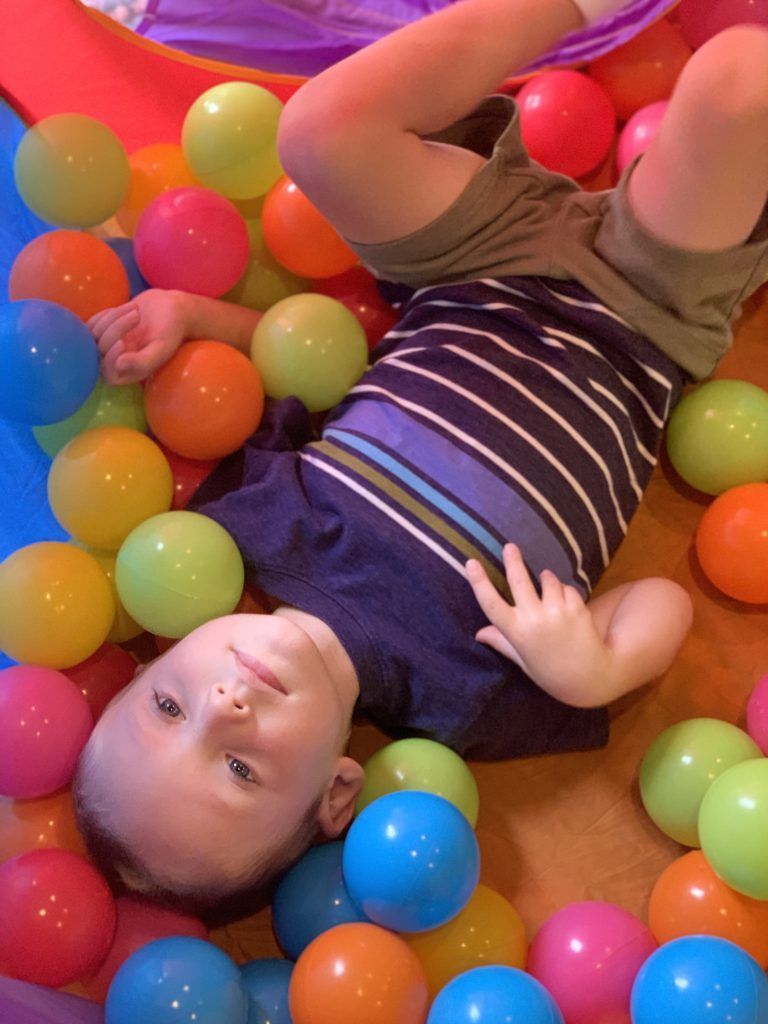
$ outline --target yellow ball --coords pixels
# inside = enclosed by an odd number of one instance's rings
[[[115,575],[116,565],[116,553],[93,550],[87,552],[94,557],[101,567],[111,586],[116,608],[115,618],[111,629],[107,637],[108,642],[120,644],[133,639],[144,631],[143,627],[130,616],[120,600],[117,592]]]
[[[115,618],[115,606],[110,584],[95,558],[72,545],[60,542],[40,542],[18,549],[0,565],[0,649],[16,661],[59,669],[71,667],[91,656],[106,639]]]

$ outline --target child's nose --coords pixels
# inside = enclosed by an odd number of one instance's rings
[[[246,684],[240,681],[222,683],[216,683],[212,688],[208,704],[210,714],[216,717],[225,717],[229,719],[243,719],[251,716],[253,712],[252,703],[252,692]]]

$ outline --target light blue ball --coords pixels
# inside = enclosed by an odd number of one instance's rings
[[[344,879],[351,898],[370,920],[388,929],[404,932],[423,932],[439,927],[452,919],[464,908],[474,892],[479,879],[480,860],[477,840],[465,816],[450,802],[431,793],[415,791],[400,791],[382,796],[364,809],[352,824],[344,845],[343,860]]]
[[[768,1019],[768,980],[754,959],[738,946],[726,940],[709,936],[689,936],[672,941],[660,947],[643,965],[633,985],[631,1008],[633,1024],[727,1024],[764,1024]]]
[[[483,966],[468,971],[456,977],[439,992],[433,1003],[426,1024],[563,1024],[563,1017],[553,998],[538,981],[526,973],[515,968],[503,966]]]
[[[170,937],[151,942],[141,948],[123,963],[113,978],[105,1003],[105,1024],[247,1024],[249,997],[241,982],[241,975],[237,966],[221,949],[206,941],[190,937]]]
[[[320,934],[340,924],[369,921],[352,900],[345,886],[342,869],[343,842],[335,842],[313,847],[282,879],[275,893],[272,905],[272,922],[276,937],[286,956],[295,961],[307,946]]]
[[[294,964],[288,960],[277,958],[266,958],[250,961],[240,967],[241,981],[249,997],[249,1010],[247,1024],[293,1024],[289,1008],[289,987]]]

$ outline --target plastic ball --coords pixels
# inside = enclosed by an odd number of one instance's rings
[[[660,944],[688,935],[710,935],[729,940],[744,949],[764,968],[768,965],[768,902],[753,900],[736,892],[719,879],[701,851],[693,851],[672,863],[657,880],[651,895],[649,910],[649,926]]]
[[[338,403],[367,369],[368,349],[364,331],[357,319],[340,302],[322,295],[300,294],[283,300],[271,308],[261,319],[254,333],[251,348],[251,357],[260,375],[266,394],[275,399],[292,395],[297,396],[311,412],[328,410]]]
[[[33,850],[52,848],[62,849],[86,857],[86,848],[76,823],[72,796],[69,789],[63,789],[44,797],[16,800],[6,797],[0,797],[0,862]]]
[[[143,147],[132,153],[128,159],[130,170],[130,183],[127,195],[123,204],[116,214],[116,219],[121,229],[130,237],[134,235],[139,219],[149,204],[160,195],[172,189],[200,185],[188,165],[181,146],[170,143],[155,143]]]
[[[762,1013],[768,1006],[768,981],[752,958],[730,942],[709,936],[695,936],[678,939],[662,946],[648,959],[637,977],[632,995],[632,1024],[757,1024],[764,1019]]]
[[[620,133],[617,152],[617,168],[620,174],[639,156],[646,151],[659,133],[669,105],[668,101],[663,100],[640,109],[631,117]]]
[[[64,674],[77,686],[90,706],[94,723],[98,720],[106,707],[113,697],[132,681],[138,664],[128,652],[115,644],[109,642],[104,644],[86,660],[65,670]]]
[[[768,25],[768,0],[707,0],[706,4],[698,0],[683,0],[678,9],[677,15],[681,30],[688,43],[696,49],[712,37],[727,28],[740,23],[747,23]]]
[[[768,483],[753,483],[735,487],[721,494],[706,510],[699,524],[695,540],[697,556],[702,570],[712,584],[728,596],[745,603],[760,604],[768,603]]]
[[[352,923],[337,926],[319,936],[305,949],[294,968],[289,991],[289,1003],[293,1024],[369,1024],[424,1024],[428,1005],[427,987],[418,959],[401,938],[372,924]]]
[[[106,954],[114,934],[116,919],[115,903],[106,881],[84,858],[65,850],[43,849],[28,852],[0,863],[0,919],[3,923],[0,933],[0,973],[28,982],[55,987],[69,984],[96,968]]]
[[[479,850],[474,832],[462,813],[445,799],[430,793],[404,791],[383,796],[367,807],[353,822],[344,845],[343,860],[344,879],[351,898],[370,920],[387,928],[403,932],[422,932],[437,928],[451,920],[466,906],[475,890],[479,879]]]
[[[502,965],[521,969],[525,968],[528,949],[525,927],[515,908],[500,894],[480,883],[466,906],[452,921],[433,931],[404,937],[418,957],[424,971],[432,1000],[455,977],[479,966],[488,965]]]
[[[246,220],[251,245],[249,262],[243,275],[236,285],[222,297],[226,300],[259,311],[265,312],[275,304],[285,298],[309,290],[309,284],[307,280],[292,273],[275,260],[264,242],[260,210],[258,217]],[[241,213],[244,204],[240,204]]]
[[[338,300],[349,309],[362,325],[365,332],[369,350],[372,350],[399,320],[399,315],[380,295],[376,286],[375,279],[365,268],[357,266],[342,274],[313,282],[312,291]]]
[[[197,460],[217,459],[236,451],[258,427],[264,409],[264,390],[258,373],[247,356],[225,343],[214,341],[191,341],[181,346],[174,356],[150,377],[145,387],[145,409],[152,432],[167,447],[184,457]]]
[[[0,565],[0,649],[16,661],[54,668],[68,668],[89,658],[105,641],[115,617],[115,606],[110,585],[98,563],[91,555],[69,544],[58,542],[38,542],[17,550]]]
[[[353,902],[345,886],[342,870],[343,843],[335,842],[313,847],[291,869],[280,881],[272,902],[272,919],[275,936],[286,955],[295,961],[307,946],[319,935],[333,927],[347,923],[364,922],[369,920]]]
[[[87,430],[107,426],[118,426],[145,433],[147,429],[147,421],[144,409],[144,398],[142,386],[138,383],[121,386],[109,386],[100,377],[86,400],[70,417],[48,425],[33,427],[33,433],[42,450],[52,458],[72,439]]]
[[[576,71],[556,70],[542,73],[525,84],[517,95],[522,137],[530,157],[551,170],[575,178],[588,174],[604,161],[609,152],[616,133],[616,112],[608,95],[599,83]]]
[[[263,207],[262,220],[265,244],[277,262],[296,275],[307,278],[326,278],[341,274],[357,264],[359,259],[330,223],[290,178],[283,177],[269,190]]]
[[[48,498],[54,515],[64,529],[86,545],[106,551],[115,551],[135,526],[147,519],[170,509],[173,488],[170,468],[157,444],[144,434],[126,428],[109,426],[91,429],[73,438],[55,457],[48,476]]]
[[[646,811],[660,829],[678,842],[691,847],[700,847],[698,823],[701,803],[713,782],[732,766],[759,756],[759,748],[747,734],[730,723],[714,719],[700,718],[685,721],[672,726],[662,732],[648,749],[640,768],[640,792]]]
[[[448,747],[429,739],[410,738],[388,744],[368,759],[365,765],[365,782],[356,804],[357,813],[384,794],[405,790],[416,790],[433,793],[446,799],[460,810],[474,829],[479,811],[479,795],[476,781],[465,761]]]
[[[0,417],[28,424],[50,424],[70,416],[85,402],[97,382],[99,370],[98,350],[91,332],[74,314],[60,306],[41,300],[26,300],[0,305]]]
[[[143,627],[132,618],[124,607],[117,592],[116,581],[116,551],[101,551],[85,546],[85,550],[95,558],[108,580],[111,588],[116,610],[114,619],[107,639],[107,643],[118,644],[125,643],[140,635],[144,631]]]
[[[203,483],[218,464],[218,459],[202,460],[189,459],[176,453],[165,447],[161,447],[172,471],[173,483],[173,491],[172,510],[184,510],[199,486]]]
[[[755,900],[768,900],[768,759],[761,758],[735,765],[718,778],[707,793],[702,803],[699,820],[699,828],[703,853],[718,876],[729,886],[738,892]]]
[[[217,85],[204,92],[190,107],[182,127],[182,145],[190,167],[205,186],[233,199],[248,199],[264,195],[283,173],[277,153],[277,132],[283,105],[273,93],[255,83],[232,81]]]
[[[242,558],[232,538],[220,525],[204,515],[178,510],[155,516],[138,525],[126,539],[118,552],[116,574],[118,593],[128,613],[146,629],[155,634],[176,639],[184,636],[206,621],[232,612],[241,596],[244,579],[244,568]]]
[[[242,216],[229,200],[207,189],[196,187],[170,189],[152,201],[139,220],[134,237],[134,250],[137,264],[142,274],[153,287],[164,289],[176,289],[215,298],[220,297],[237,283],[247,266],[249,255],[248,234]]]
[[[63,113],[44,118],[25,133],[15,154],[14,171],[16,185],[24,202],[43,220],[62,227],[77,228],[90,227],[107,221],[123,203],[128,192],[130,173],[127,157],[120,141],[106,125],[90,117],[75,113]]]
[[[521,971],[511,967],[501,966],[484,966],[469,971],[454,979],[440,992],[432,1005],[427,1020],[427,1024],[526,1024],[563,1024],[563,1016],[554,999],[538,981]]]
[[[181,1021],[193,1021],[197,1024],[246,1024],[248,1013],[248,997],[240,982],[240,973],[236,965],[222,950],[210,943],[194,937],[168,937],[149,942],[124,961],[113,978],[105,1003],[105,1024],[174,1024]]]
[[[289,988],[294,966],[290,961],[278,958],[265,958],[248,962],[240,966],[241,982],[249,997],[249,1009],[248,1024],[293,1024],[289,1007]]]
[[[747,729],[749,734],[761,749],[764,754],[768,755],[768,673],[759,680],[750,697],[747,708]]]
[[[119,258],[126,272],[129,281],[130,299],[151,287],[141,273],[135,260],[134,245],[131,239],[127,238],[117,237],[105,239],[105,243]]]

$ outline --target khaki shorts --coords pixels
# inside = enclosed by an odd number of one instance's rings
[[[440,283],[458,283],[479,278],[525,275],[577,280],[634,329],[646,336],[696,380],[710,375],[733,341],[731,325],[740,313],[743,301],[768,279],[768,206],[747,243],[717,252],[691,252],[665,244],[645,230],[636,219],[627,198],[627,183],[637,161],[627,168],[615,189],[596,193],[583,192],[572,178],[551,172],[529,158],[521,139],[517,103],[509,96],[497,95],[487,98],[472,114],[428,139],[463,146],[489,158],[455,202],[435,221],[408,236],[381,244],[361,244],[345,239],[377,277],[419,287]]]

